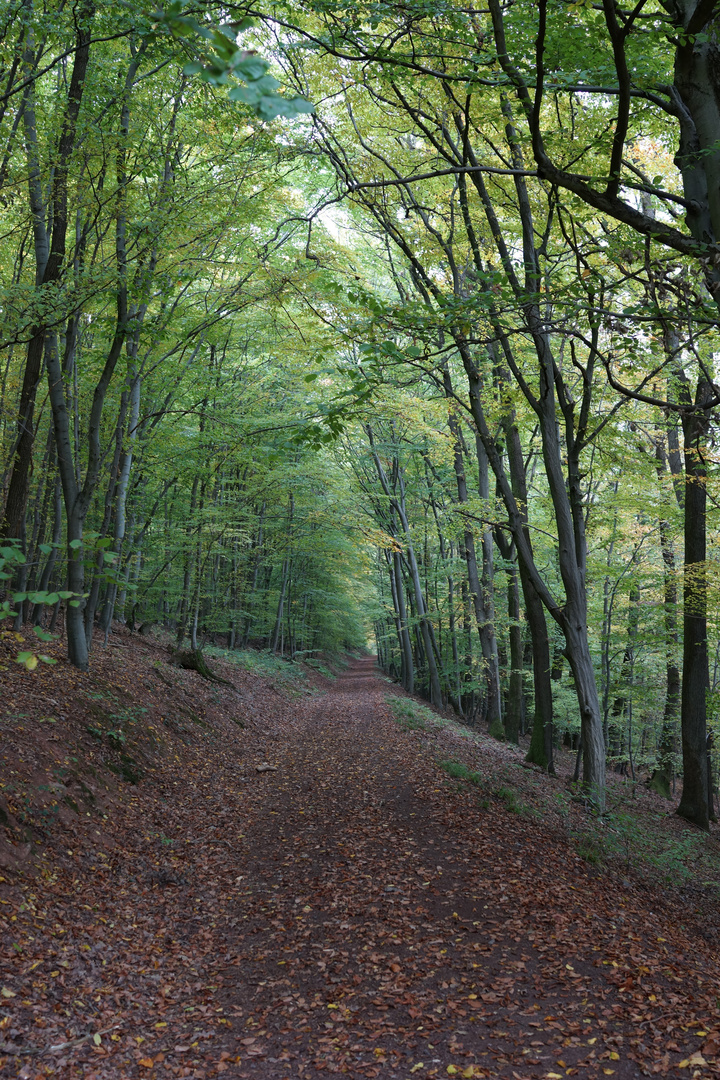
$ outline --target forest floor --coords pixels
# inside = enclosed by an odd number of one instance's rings
[[[0,673],[2,756],[0,776],[0,1077],[102,1080],[166,1077],[291,1080],[337,1073],[353,1078],[467,1077],[524,1080],[565,1077],[720,1076],[717,884],[688,869],[687,831],[664,802],[649,802],[635,788],[634,832],[620,813],[619,847],[606,844],[583,807],[570,801],[565,784],[523,768],[521,751],[467,732],[403,696],[379,675],[371,659],[354,659],[338,677],[289,664],[251,670],[216,655],[211,662],[233,686],[215,684],[172,666],[163,643],[120,633],[95,650],[91,674],[82,675],[63,662],[29,673],[11,661],[18,642],[6,634]],[[710,866],[719,839],[717,829],[703,842],[703,866]],[[641,843],[648,834],[667,854],[654,864]],[[665,833],[652,832],[664,815]]]

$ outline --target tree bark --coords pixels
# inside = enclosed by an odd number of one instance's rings
[[[68,217],[68,173],[75,144],[78,119],[90,53],[91,26],[94,13],[94,4],[85,2],[77,13],[77,28],[73,67],[61,131],[55,156],[51,200],[52,234],[48,236],[45,222],[46,210],[42,193],[37,131],[33,90],[25,101],[24,116],[28,165],[29,196],[35,242],[36,271],[35,278],[37,288],[48,293],[48,286],[55,286],[63,278]],[[18,413],[18,437],[0,536],[19,537],[26,506],[35,435],[34,411],[37,388],[41,380],[43,356],[50,330],[48,325],[35,326],[28,346]],[[33,62],[31,54],[27,58],[26,67]]]
[[[707,471],[704,456],[704,441],[707,427],[704,415],[689,411],[683,415],[686,472],[683,589],[683,669],[681,711],[682,720],[683,790],[677,813],[701,828],[709,829],[709,796],[707,780],[707,748],[706,695],[709,683],[707,639],[707,576],[706,557]]]

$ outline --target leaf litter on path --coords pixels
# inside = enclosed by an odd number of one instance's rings
[[[516,815],[497,802],[483,804],[472,787],[449,783],[422,739],[393,723],[372,661],[360,660],[319,696],[293,702],[292,720],[272,715],[276,703],[255,690],[254,713],[264,727],[190,741],[153,759],[148,778],[120,792],[101,831],[94,816],[71,832],[65,856],[41,872],[3,875],[0,1076],[106,1079],[157,1076],[289,1079],[336,1073],[351,1077],[499,1077],[517,1080],[563,1077],[715,1076],[720,1042],[716,967],[706,942],[659,908],[657,900],[590,870],[542,821]],[[272,782],[255,772],[272,743]]]

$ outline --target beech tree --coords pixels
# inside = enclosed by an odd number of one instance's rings
[[[583,206],[611,216],[626,229],[621,241],[636,234],[699,262],[707,287],[706,301],[716,297],[713,212],[718,133],[712,85],[714,5],[689,3],[666,10],[642,4],[626,12],[618,3],[603,4],[602,12],[577,7],[568,21],[565,5],[506,5],[494,0],[487,11],[478,11],[470,18],[451,11],[406,13],[391,3],[374,9],[373,18],[338,21],[321,9],[306,5],[307,21],[295,20],[291,28],[308,48],[337,57],[355,69],[346,96],[355,82],[413,120],[400,136],[419,146],[427,139],[437,155],[422,164],[385,152],[381,175],[360,175],[352,169],[352,155],[340,147],[335,154],[337,169],[353,199],[401,186],[408,212],[417,212],[419,184],[444,176],[456,178],[457,186],[502,186],[501,176],[512,176],[523,223],[525,296],[515,295],[532,334],[544,326],[532,304],[542,278],[536,260],[550,234],[532,230],[532,192],[543,190],[574,230],[583,225]],[[677,410],[682,415],[689,503],[685,541],[683,743],[687,782],[679,812],[706,827],[708,804],[704,714],[707,671],[705,576],[705,439],[709,413],[717,404],[711,370],[701,361],[694,391],[690,374],[672,377],[682,391],[663,399],[645,393],[645,401]],[[680,147],[676,159],[685,193],[674,192],[674,176],[650,178],[633,160],[637,145],[646,137],[648,112],[653,116],[652,130],[664,137],[675,132]],[[505,153],[497,154],[499,128],[485,104],[481,115],[494,134],[472,119],[473,99],[490,91],[505,120]],[[603,335],[595,334],[593,367],[604,365],[615,388],[638,399],[646,385],[630,388],[617,379]],[[355,135],[376,164],[375,137],[364,138],[355,113]],[[295,61],[298,86],[307,82],[309,67]],[[678,207],[687,211],[687,233],[676,226]],[[583,595],[585,582],[572,586],[565,582],[567,595]],[[591,689],[593,724],[597,739],[598,711]],[[656,305],[650,315],[660,324],[667,314]],[[549,412],[540,425],[548,434],[553,423]],[[584,679],[590,674],[589,655],[585,649]],[[587,305],[591,321],[598,292]],[[604,299],[595,317],[602,324]],[[504,268],[512,263],[511,247]]]
[[[513,743],[531,731],[528,758],[551,771],[561,740],[582,759],[586,797],[602,808],[606,761],[669,792],[675,780],[680,717],[684,816],[705,828],[713,810],[707,742],[708,651],[718,638],[708,599],[716,586],[707,553],[716,471],[712,456],[717,341],[715,19],[712,5],[500,3],[476,11],[377,4],[340,13],[308,1],[292,10],[233,5],[190,12],[177,3],[154,15],[79,3],[41,11],[25,1],[6,7],[0,95],[0,184],[6,227],[0,242],[0,424],[3,568],[14,625],[66,633],[70,659],[85,669],[118,625],[159,624],[178,645],[266,648],[289,659],[375,640],[383,667],[408,690]]]

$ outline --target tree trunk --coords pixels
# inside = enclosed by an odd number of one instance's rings
[[[48,236],[45,222],[46,210],[43,200],[33,90],[25,100],[24,117],[28,164],[29,193],[35,243],[36,268],[35,281],[39,290],[55,285],[63,278],[67,229],[68,173],[73,152],[90,51],[91,24],[94,13],[93,4],[85,2],[77,12],[77,28],[73,67],[62,126],[55,155],[51,199],[52,234]],[[28,345],[18,416],[18,437],[6,503],[4,520],[0,527],[0,536],[18,537],[25,511],[35,434],[34,425],[34,405],[42,371],[42,363],[49,327],[40,325],[35,327]],[[31,50],[28,56],[28,63],[33,63]]]
[[[534,714],[531,738],[527,759],[554,774],[553,749],[553,704],[551,680],[550,644],[544,605],[533,584],[529,566],[521,557],[516,543],[519,573],[527,622],[531,641],[534,696]],[[519,511],[519,526],[523,531],[527,551],[532,558],[532,548],[527,516],[528,496],[524,457],[515,415],[511,413],[503,422],[508,466],[512,493]],[[501,487],[498,493],[502,496]]]
[[[709,683],[707,640],[706,493],[707,472],[704,457],[705,417],[694,413],[685,413],[683,417],[686,468],[683,600],[683,668],[681,710],[682,725],[683,791],[677,813],[703,829],[709,829],[709,795],[707,783],[707,752],[706,695]]]
[[[481,544],[482,554],[482,606],[484,613],[484,621],[481,634],[481,641],[488,688],[488,704],[487,721],[490,729],[503,730],[498,651],[495,629],[494,596],[494,560],[492,527],[487,523],[482,532]],[[476,434],[476,450],[478,462],[478,495],[488,505],[490,498],[489,475],[489,464],[481,439]]]
[[[669,799],[674,778],[677,731],[681,692],[680,671],[677,662],[678,642],[677,619],[677,592],[675,551],[668,520],[661,516],[659,523],[660,544],[663,561],[663,584],[666,678],[666,690],[662,724],[658,750],[657,765],[649,785]],[[666,476],[667,460],[663,438],[657,437],[655,448],[658,478],[662,484]]]
[[[496,532],[496,543],[505,563],[505,571],[507,575],[507,590],[509,654],[509,673],[504,725],[506,734],[509,741],[517,744],[522,727],[524,708],[523,683],[523,652],[522,627],[520,621],[520,602],[517,566],[513,548],[498,528]]]

